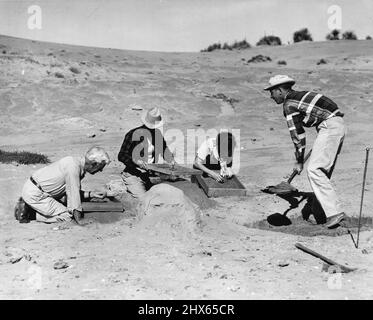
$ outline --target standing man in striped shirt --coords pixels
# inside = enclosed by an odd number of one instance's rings
[[[291,137],[295,147],[296,160],[295,167],[299,174],[303,169],[305,146],[306,148],[306,139],[304,127],[315,127],[318,134],[313,146],[307,172],[310,183],[316,198],[325,212],[326,218],[325,227],[332,228],[338,225],[347,216],[338,207],[338,202],[337,195],[330,181],[331,176],[339,153],[340,153],[346,131],[343,118],[344,114],[339,110],[337,104],[327,97],[318,93],[307,91],[294,91],[291,87],[295,84],[295,80],[285,75],[277,75],[269,79],[269,86],[264,89],[270,91],[272,99],[278,104],[283,104],[283,112],[287,122]]]

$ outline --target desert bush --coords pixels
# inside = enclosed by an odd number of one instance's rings
[[[272,60],[269,56],[265,56],[260,54],[255,56],[254,56],[246,62],[249,63],[256,63],[272,61]]]
[[[201,52],[212,52],[212,51],[221,49],[221,44],[219,43],[215,43],[211,45],[210,45],[205,49],[201,50]]]
[[[260,39],[257,43],[256,45],[258,46],[265,45],[281,45],[282,43],[280,38],[276,36],[272,35],[268,35],[270,36],[265,36]]]
[[[287,62],[285,60],[281,60],[277,62],[279,66],[280,65],[287,65]]]
[[[339,36],[340,32],[338,29],[336,29],[332,30],[328,35],[327,33],[326,40],[340,40]]]
[[[232,50],[232,48],[229,44],[228,46],[228,43],[225,42],[222,48],[224,50]]]
[[[296,44],[296,42],[307,41],[313,41],[312,37],[308,30],[308,28],[304,28],[299,30],[295,32],[294,32],[293,36],[293,40]]]
[[[368,35],[366,38],[366,40],[372,40],[372,37]]]
[[[24,151],[14,151],[10,152],[4,151],[0,149],[0,163],[9,163],[16,162],[16,163],[28,165],[29,164],[39,164],[37,163],[45,164],[50,163],[50,161],[47,156],[43,155],[44,154],[35,153]]]
[[[3,50],[2,53],[5,54],[8,52],[5,50]]]
[[[224,50],[231,50],[236,49],[240,50],[241,49],[246,49],[251,47],[251,45],[245,39],[241,41],[234,41],[234,43],[230,45],[229,44],[225,42],[223,46],[219,43],[215,43],[209,46],[205,49],[201,50],[201,52],[210,52],[215,50],[219,50],[223,49]]]
[[[251,46],[246,40],[245,38],[244,40],[240,41],[235,41],[231,46],[232,49],[246,49],[251,47]]]
[[[356,34],[352,31],[347,31],[343,33],[342,38],[344,40],[357,40],[357,38]]]
[[[79,69],[75,67],[70,67],[69,69],[72,73],[76,74],[80,74],[81,73]]]

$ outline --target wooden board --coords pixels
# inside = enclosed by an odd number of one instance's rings
[[[82,202],[82,206],[83,212],[123,212],[124,210],[123,206],[121,202],[108,201],[106,202]]]
[[[167,163],[162,163],[164,164],[147,164],[149,170],[160,173],[168,175],[180,176],[191,175],[201,175],[203,172],[200,170],[195,169],[181,166],[176,164],[172,169],[172,165]]]
[[[236,196],[248,196],[248,191],[241,183],[235,175],[230,179],[226,179],[224,183],[220,183],[213,179],[209,177],[202,176],[201,174],[197,176],[192,176],[192,182],[198,183],[199,185],[205,192],[208,197],[213,197]]]

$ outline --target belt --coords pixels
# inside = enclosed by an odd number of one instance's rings
[[[34,180],[32,176],[31,175],[30,180],[40,191],[44,192],[42,188],[39,183],[38,183]]]

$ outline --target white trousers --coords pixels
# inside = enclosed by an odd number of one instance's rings
[[[24,185],[22,192],[22,197],[26,203],[36,211],[36,220],[41,222],[50,223],[62,222],[67,221],[71,221],[72,215],[68,211],[67,207],[62,204],[56,200],[47,193],[43,192],[28,179]]]
[[[330,181],[331,176],[339,153],[340,153],[346,131],[343,119],[342,117],[334,117],[322,122],[318,127],[318,134],[314,143],[307,170],[308,178],[314,193],[325,213],[326,218],[344,211],[338,208],[338,197]]]

